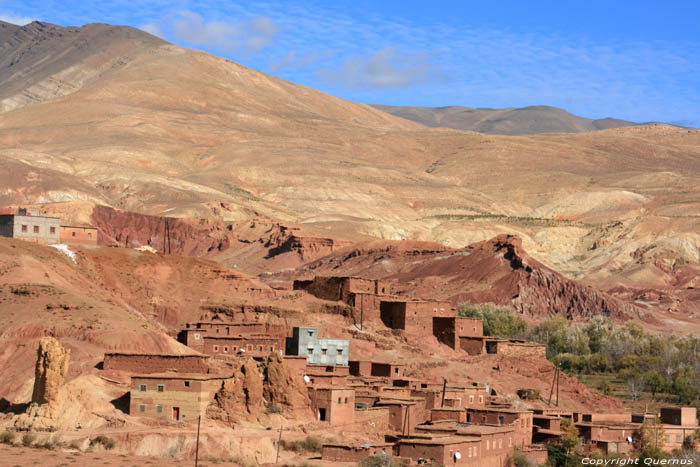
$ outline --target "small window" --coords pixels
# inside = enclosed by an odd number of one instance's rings
[[[500,426],[501,425],[505,424],[504,423],[504,418],[503,416],[499,416],[498,418]]]
[[[74,230],[71,234],[72,237],[75,237],[76,236],[76,232]]]
[[[666,442],[670,442],[670,435],[665,435],[665,440]]]
[[[509,437],[508,442],[508,446],[511,447],[512,445],[512,438]]]
[[[164,392],[165,390],[165,385],[163,384],[158,384],[157,387],[157,392]]]
[[[343,354],[343,349],[337,349],[337,354],[338,356],[342,356]]]
[[[223,348],[224,353],[228,353],[228,348],[229,347],[225,346]]]
[[[139,404],[139,409],[140,413],[145,413],[146,411],[146,405],[142,404],[140,406]]]
[[[234,352],[238,350],[237,346],[233,346],[232,350],[234,351]]]
[[[327,354],[327,350],[326,349],[322,349],[322,355],[326,356],[325,355]]]
[[[218,352],[219,349],[217,345],[214,345],[213,348],[214,352]]]
[[[146,392],[147,390],[147,385],[145,384],[139,384],[138,387],[139,392]]]
[[[469,397],[469,402],[472,403],[474,402],[474,397],[475,396],[471,395]]]
[[[200,334],[194,334],[194,336],[195,340],[199,340],[201,336]]]
[[[23,232],[27,232],[28,230],[28,229],[27,225],[22,225],[21,227],[21,231]]]
[[[478,455],[477,452],[478,447],[477,449],[476,445],[473,449],[473,453],[475,457]]]
[[[344,403],[345,402],[347,405],[348,401],[348,397],[345,397]]]
[[[260,345],[258,348],[258,351],[262,351],[263,349],[262,345],[261,347]]]
[[[162,413],[163,411],[163,405],[157,405],[156,410],[157,413]]]
[[[184,386],[186,387],[190,387],[190,381],[184,381]]]
[[[89,232],[88,234],[88,238],[92,238],[92,233]]]
[[[676,436],[676,442],[681,442],[681,436],[682,435],[678,434]]]
[[[50,227],[50,232],[51,234],[55,234],[56,232],[56,228],[54,227]]]
[[[308,355],[312,355],[313,354],[313,350],[314,349],[310,348],[308,350]]]
[[[311,338],[313,336],[313,332],[314,331],[310,330],[309,329],[308,334]]]
[[[341,404],[342,403],[342,399],[340,396],[338,399],[338,404]]]
[[[483,396],[479,396],[479,403],[483,403]]]
[[[35,233],[39,233],[40,231],[39,226],[33,226],[33,232]]]
[[[486,442],[486,450],[489,450],[490,448],[490,442],[488,439]]]

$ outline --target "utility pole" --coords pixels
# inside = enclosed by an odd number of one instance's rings
[[[280,428],[277,446],[276,461],[276,465],[279,461],[279,455],[281,442],[282,432],[282,426],[280,426]]]
[[[560,386],[559,382],[560,376],[560,371],[558,367],[557,369],[557,386],[556,401],[556,405],[558,408],[559,404],[559,386]]]
[[[197,438],[196,443],[195,463],[195,467],[198,467],[198,460],[199,444],[200,436],[201,418],[201,414],[198,418]]]
[[[554,392],[554,384],[555,386],[556,379],[558,372],[558,367],[555,367],[555,371],[553,375],[553,378],[551,387],[550,391],[550,395],[549,399],[547,403],[548,406],[551,406],[551,403]]]

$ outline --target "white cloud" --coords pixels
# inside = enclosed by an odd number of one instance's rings
[[[210,47],[221,50],[238,51],[248,54],[253,54],[273,44],[275,37],[279,31],[277,26],[271,18],[260,16],[237,22],[219,21],[206,22],[201,15],[190,11],[181,11],[172,22],[172,28],[173,34],[176,39],[195,45]]]
[[[305,54],[298,55],[294,50],[288,52],[286,56],[280,60],[273,62],[268,65],[268,68],[273,71],[277,71],[285,69],[291,70],[300,68],[315,62],[318,58],[319,54],[315,52],[312,52]]]
[[[157,23],[151,22],[152,23],[147,23],[140,26],[139,29],[140,29],[148,33],[158,37],[163,38],[163,32],[162,32],[160,27]]]
[[[30,23],[36,19],[24,16],[19,16],[7,13],[0,13],[0,21],[2,21],[13,24],[22,26]]]
[[[352,88],[364,88],[368,89],[406,87],[412,85],[430,82],[443,81],[447,78],[438,66],[429,61],[429,55],[425,54],[406,55],[399,53],[397,47],[386,47],[371,55],[349,58],[343,64],[339,70],[326,69],[319,71],[319,76],[326,81],[337,83]]]

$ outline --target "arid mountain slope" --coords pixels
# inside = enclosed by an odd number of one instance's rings
[[[373,105],[373,107],[399,117],[414,121],[429,127],[444,127],[490,134],[511,135],[522,135],[544,133],[576,133],[635,125],[635,123],[613,118],[591,119],[574,115],[562,109],[548,106],[532,106],[521,108],[491,109],[485,108],[473,108],[458,106],[434,107]]]
[[[697,233],[700,205],[694,196],[700,183],[700,132],[663,125],[643,125],[585,133],[514,136],[487,135],[442,128],[433,129],[255,71],[219,57],[140,37],[135,39],[107,41],[102,50],[106,57],[130,57],[127,65],[110,68],[61,97],[33,103],[0,114],[0,165],[10,170],[0,172],[0,205],[15,205],[77,200],[151,215],[243,221],[253,219],[301,225],[323,238],[357,239],[366,238],[432,240],[457,248],[504,233],[519,234],[527,251],[543,263],[573,278],[662,286],[678,283],[679,274],[689,281],[698,270]],[[13,50],[34,42],[53,43],[56,30],[34,24],[12,30],[12,37],[30,37],[13,45]],[[131,37],[128,33],[116,34],[109,25],[87,25],[74,34],[104,30],[104,36]],[[74,50],[59,40],[52,53]],[[45,76],[41,63],[29,68],[36,77]],[[659,270],[657,258],[675,266]],[[88,53],[79,63],[90,61]]]

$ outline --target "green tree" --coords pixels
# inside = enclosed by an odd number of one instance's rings
[[[490,304],[483,304],[477,305],[466,302],[462,304],[458,307],[459,315],[465,317],[473,317],[481,319],[483,322],[484,335],[490,336],[509,337],[520,337],[524,336],[527,330],[527,324],[523,318],[516,316],[510,308],[504,307],[497,307]]]
[[[575,451],[579,445],[581,441],[578,430],[572,421],[568,419],[564,419],[561,424],[561,430],[563,434],[561,438],[561,445],[565,450],[567,455],[568,455]]]
[[[585,332],[587,333],[589,341],[589,346],[591,353],[597,354],[601,351],[603,343],[610,335],[613,327],[610,318],[602,315],[597,315],[585,326]]]
[[[662,392],[665,388],[665,383],[662,377],[654,370],[649,370],[644,375],[644,380],[646,387],[652,394],[652,398],[655,398],[657,393]]]
[[[658,417],[654,417],[654,419],[645,419],[645,420],[635,434],[635,446],[640,454],[640,457],[657,459],[661,459],[665,457],[663,450],[665,435],[665,431]]]
[[[551,359],[558,354],[567,352],[568,330],[568,323],[564,318],[558,317],[543,320],[531,330],[529,338],[534,341],[547,345],[547,357]]]

